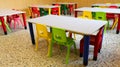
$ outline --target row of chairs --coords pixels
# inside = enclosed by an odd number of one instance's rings
[[[45,15],[48,15],[48,11],[42,8],[32,7],[30,8],[32,16],[33,17],[37,17]],[[71,15],[73,11],[73,5],[71,4],[67,5],[69,6],[62,4],[61,3],[61,14],[64,14],[65,15],[69,13]],[[59,13],[59,8],[52,8],[51,13],[51,14],[56,15],[60,14]],[[55,6],[60,6],[59,4],[52,4]]]
[[[43,38],[47,39],[49,45],[48,46],[48,54],[47,54],[50,58],[52,55],[52,49],[54,44],[56,43],[61,46],[66,46],[67,48],[66,61],[65,63],[68,64],[69,59],[70,51],[71,46],[74,45],[74,49],[76,54],[77,54],[77,51],[75,43],[73,39],[74,38],[67,37],[66,35],[66,31],[63,29],[58,28],[54,27],[50,28],[52,29],[52,32],[48,32],[46,25],[38,24],[36,24],[36,32],[37,30],[36,35],[37,33],[36,38],[36,46],[35,50],[38,50],[38,42],[39,38]]]
[[[48,15],[48,10],[47,10],[43,8],[31,7],[30,11],[31,9],[31,13],[33,18],[41,16]],[[59,8],[52,8],[52,10],[51,14],[58,15],[59,13]]]

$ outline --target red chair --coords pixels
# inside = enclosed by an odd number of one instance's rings
[[[74,10],[73,5],[71,4],[68,5],[69,11],[70,16]]]
[[[39,17],[40,16],[40,12],[37,7],[31,7],[31,10],[32,18]]]
[[[113,19],[113,25],[115,21],[115,18],[118,17],[114,14],[110,13],[106,13],[106,16],[107,20],[112,19]],[[112,5],[114,6],[109,6],[109,8],[112,8],[115,9],[119,7]]]
[[[58,7],[56,8],[52,8],[52,10],[51,14],[55,15],[59,15],[59,8]],[[58,4],[54,4],[54,6],[61,6]]]
[[[90,38],[90,45],[93,45],[94,47],[94,53],[93,60],[97,60],[98,51],[99,52],[100,52],[102,45],[103,33],[104,27],[102,27],[97,34],[98,35],[91,35]],[[82,38],[80,42],[80,57],[84,56],[83,55],[83,51],[84,47],[83,49],[84,42],[84,38]]]

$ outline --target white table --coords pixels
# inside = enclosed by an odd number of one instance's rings
[[[77,12],[87,11],[96,12],[103,12],[110,13],[117,14],[119,17],[117,28],[116,33],[118,34],[120,29],[120,9],[116,9],[106,8],[98,8],[86,7],[81,7],[83,8],[79,8],[75,9],[75,17],[77,17]]]
[[[109,4],[99,3],[97,4],[92,4],[92,7],[97,6],[108,6],[106,7],[112,6],[116,6],[120,7],[120,4]]]
[[[89,35],[90,35],[97,31],[107,23],[107,21],[93,20],[78,18],[70,17],[62,16],[52,15],[48,15],[46,16],[40,17],[27,20],[29,24],[29,28],[32,41],[33,44],[35,44],[35,40],[33,30],[32,24],[44,24],[50,27],[56,27],[60,28],[73,32],[84,35],[85,40],[85,44],[84,45],[85,49],[83,55],[84,53],[84,61],[83,59],[84,65],[87,65],[88,63],[88,59],[89,45]]]
[[[51,9],[54,8],[59,8],[59,16],[60,14],[60,6],[47,5],[33,5],[29,6],[32,7],[43,8],[47,8],[50,16],[51,13]]]
[[[26,29],[27,29],[26,22],[26,17],[25,12],[21,11],[18,11],[10,9],[0,9],[0,20],[1,20],[4,33],[6,36],[7,32],[6,27],[4,23],[4,17],[5,17],[16,14],[22,14],[24,24],[25,28]]]

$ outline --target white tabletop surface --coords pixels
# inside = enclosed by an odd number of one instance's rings
[[[109,13],[120,14],[120,9],[107,8],[98,8],[86,7],[81,7],[83,8],[78,8],[74,10],[77,11],[85,11],[98,12],[104,12]]]
[[[26,12],[20,11],[18,11],[10,9],[0,9],[0,16],[4,16],[17,14],[25,13]]]
[[[107,21],[93,20],[78,18],[70,17],[62,16],[52,15],[48,15],[46,16],[40,17],[27,20],[29,22],[33,23],[37,24],[35,23],[46,24],[47,26],[54,27],[63,28],[63,29],[74,32],[80,34],[86,35],[90,35],[97,31],[98,30],[100,30],[98,29],[107,23]]]
[[[45,8],[55,8],[60,6],[47,5],[32,5],[29,7],[34,7]]]
[[[92,6],[116,6],[120,7],[120,4],[105,4],[99,3],[97,4],[92,4]]]
[[[57,2],[52,4],[77,4],[75,3],[69,3],[65,2],[67,3],[61,2]]]

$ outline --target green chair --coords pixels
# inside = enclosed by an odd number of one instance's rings
[[[52,38],[50,48],[49,52],[50,50],[49,55],[50,56],[52,56],[52,48],[54,44],[55,43],[59,44],[61,47],[62,45],[67,47],[67,52],[66,59],[66,63],[67,65],[69,60],[70,50],[71,46],[74,45],[74,49],[76,54],[77,54],[77,51],[75,43],[73,39],[68,37],[66,37],[66,33],[65,30],[58,28],[52,27]]]
[[[107,21],[106,17],[106,13],[104,12],[95,12],[95,19],[98,20],[102,20]],[[109,21],[105,26],[104,33],[106,33],[106,29],[108,28],[109,30]]]
[[[8,26],[6,22],[5,21],[5,25],[9,32],[11,32],[11,30],[9,26]],[[0,27],[2,24],[2,22],[0,22]]]
[[[40,12],[40,16],[43,16],[48,15],[48,11],[44,10],[46,9],[40,8],[39,7]]]
[[[68,10],[67,5],[63,4],[61,4],[61,14],[62,14],[66,15],[68,12]]]

